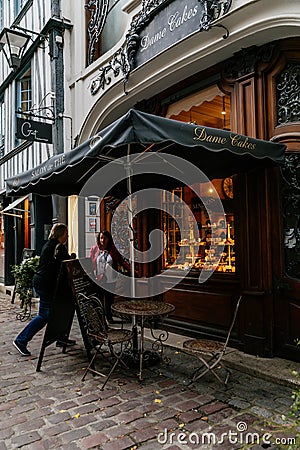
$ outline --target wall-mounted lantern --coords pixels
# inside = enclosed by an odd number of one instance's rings
[[[21,60],[25,51],[27,44],[30,39],[30,36],[24,33],[17,30],[13,30],[8,28],[3,28],[3,29],[0,35],[0,51],[2,50],[6,58],[10,68],[14,70],[20,68]]]

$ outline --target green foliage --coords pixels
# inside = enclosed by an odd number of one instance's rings
[[[28,306],[29,306],[31,301],[32,295],[32,282],[35,271],[36,272],[39,262],[39,256],[35,256],[24,260],[20,265],[16,265],[12,266],[12,272],[14,276],[16,285],[16,293],[20,296],[21,305],[26,311]]]
[[[291,407],[292,413],[293,416],[299,418],[300,418],[300,388],[298,388],[294,390],[292,395],[293,403]],[[300,378],[300,376],[298,372],[294,371],[292,373],[295,377]]]

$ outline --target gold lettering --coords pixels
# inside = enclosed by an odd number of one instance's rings
[[[244,140],[241,135],[235,135],[231,134],[230,136],[231,144],[233,147],[237,147],[249,150],[254,150],[256,146],[256,144],[250,142],[248,137],[247,136]]]
[[[192,139],[203,142],[207,142],[224,145],[227,141],[227,139],[228,138],[217,135],[212,135],[208,134],[205,128],[198,128],[198,127],[194,129],[194,131],[195,137]]]

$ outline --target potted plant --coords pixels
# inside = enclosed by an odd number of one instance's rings
[[[23,308],[26,314],[28,307],[30,311],[31,304],[31,300],[33,295],[33,289],[32,282],[35,271],[36,272],[39,262],[39,256],[36,256],[25,259],[21,264],[12,266],[12,272],[14,276],[15,280],[15,292],[19,295],[21,303],[21,307]]]

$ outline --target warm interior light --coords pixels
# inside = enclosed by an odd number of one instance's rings
[[[225,99],[225,96],[222,97],[222,102],[223,102],[221,114],[224,115],[226,115]]]

